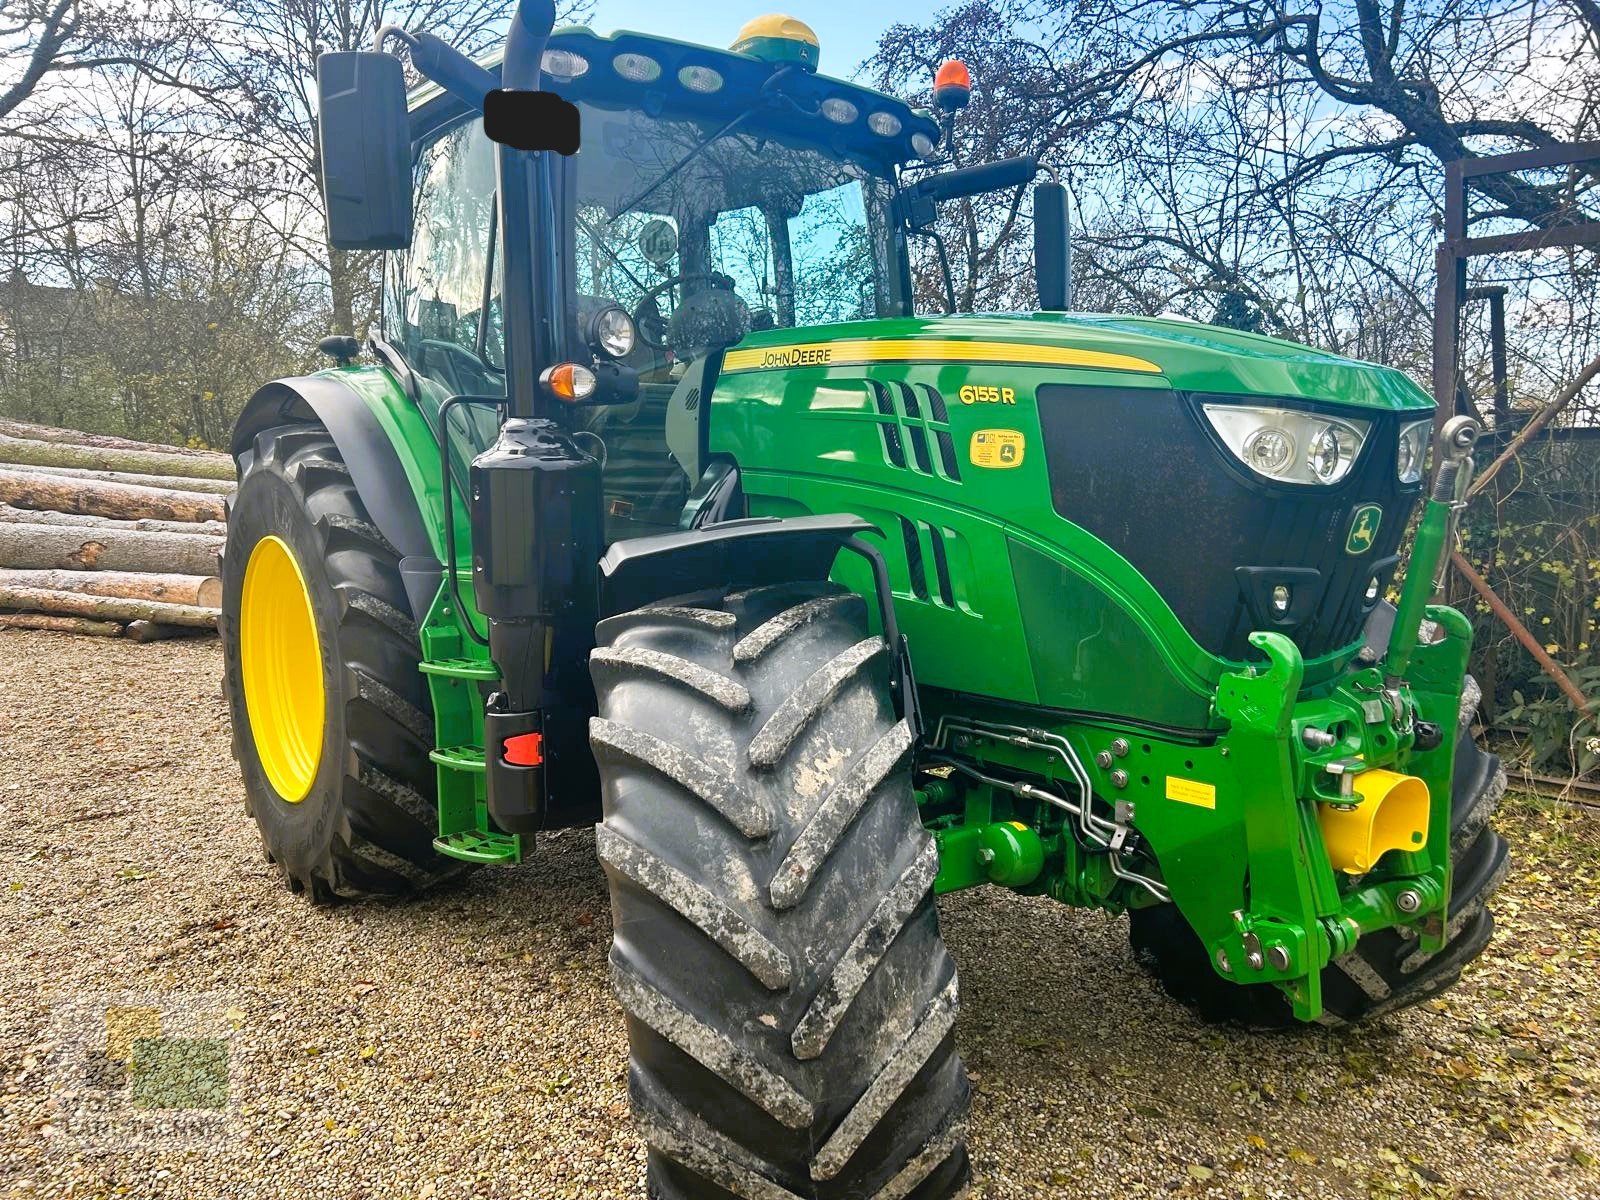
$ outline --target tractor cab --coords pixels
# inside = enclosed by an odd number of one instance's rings
[[[914,310],[907,246],[917,188],[902,176],[909,164],[934,155],[941,130],[931,115],[885,94],[819,75],[816,35],[793,18],[765,17],[747,24],[729,52],[625,32],[606,37],[581,28],[557,31],[542,56],[542,86],[576,105],[583,133],[580,152],[554,163],[555,272],[561,295],[540,300],[558,306],[555,358],[576,365],[581,395],[560,415],[582,445],[603,463],[605,542],[678,529],[704,468],[704,408],[724,350],[753,332],[910,316]],[[504,396],[506,357],[495,143],[486,135],[482,111],[432,84],[411,95],[413,233],[410,245],[389,255],[384,275],[382,337],[412,371],[426,406],[435,409],[451,396]],[[492,407],[458,408],[452,427],[460,468],[493,442],[500,428]],[[977,177],[975,190],[1033,174],[1025,160],[1004,179]]]

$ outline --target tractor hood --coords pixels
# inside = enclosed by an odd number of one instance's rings
[[[952,316],[878,320],[752,333],[727,354],[726,371],[893,361],[983,362],[1100,370],[1144,379],[1183,392],[1301,398],[1383,411],[1425,410],[1433,406],[1430,397],[1404,374],[1391,368],[1360,362],[1290,342],[1180,319],[1101,315],[1038,313]]]

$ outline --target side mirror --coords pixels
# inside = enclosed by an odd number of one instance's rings
[[[1041,311],[1067,311],[1071,305],[1071,261],[1070,220],[1067,191],[1063,185],[1054,181],[1037,184],[1033,190],[1034,246],[1039,307]]]
[[[960,168],[921,178],[906,189],[908,222],[913,230],[922,230],[932,225],[937,217],[937,203],[1021,185],[1031,180],[1038,172],[1037,160],[1031,156],[1021,156],[988,163]]]
[[[324,53],[317,59],[321,176],[330,244],[337,248],[355,250],[403,249],[412,239],[412,190],[409,124],[403,68],[397,57],[374,51]]]

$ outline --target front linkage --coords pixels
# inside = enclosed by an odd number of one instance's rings
[[[941,849],[940,891],[993,882],[1080,905],[1141,912],[1173,904],[1192,929],[1214,974],[1234,984],[1276,984],[1301,1022],[1325,1018],[1324,969],[1337,960],[1360,972],[1373,1000],[1387,999],[1389,984],[1350,959],[1360,938],[1394,929],[1412,960],[1439,952],[1454,933],[1446,919],[1452,908],[1452,778],[1471,628],[1461,613],[1429,604],[1470,476],[1476,425],[1462,418],[1446,425],[1442,466],[1423,514],[1388,645],[1325,685],[1302,694],[1303,664],[1298,648],[1283,634],[1257,632],[1249,640],[1268,662],[1223,675],[1211,703],[1228,729],[1206,745],[1147,730],[1113,730],[1022,710],[965,706],[935,716],[919,796]]]

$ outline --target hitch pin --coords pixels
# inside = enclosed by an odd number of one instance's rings
[[[1366,764],[1361,758],[1345,758],[1329,762],[1324,769],[1326,773],[1335,776],[1339,783],[1340,802],[1336,803],[1335,807],[1342,811],[1349,811],[1357,807],[1353,788],[1355,776],[1366,769]]]

